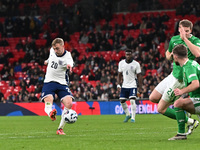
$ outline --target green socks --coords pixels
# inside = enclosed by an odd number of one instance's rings
[[[178,133],[185,133],[185,124],[186,116],[184,110],[180,108],[175,107],[174,109],[176,113],[176,116],[178,124]]]
[[[170,108],[167,108],[167,109],[163,115],[176,120],[176,117],[175,110]]]
[[[176,116],[175,109],[169,108],[168,107],[166,111],[163,115],[172,119],[175,119],[176,121]],[[185,117],[185,123],[187,123],[188,119],[187,115],[186,117],[185,115],[186,119]]]

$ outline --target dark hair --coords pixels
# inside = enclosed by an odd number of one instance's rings
[[[126,52],[131,52],[132,54],[132,50],[130,49],[126,49],[125,53]]]
[[[186,46],[182,44],[178,44],[180,45],[176,45],[173,49],[173,54],[174,54],[181,58],[186,58],[188,55],[188,51]]]

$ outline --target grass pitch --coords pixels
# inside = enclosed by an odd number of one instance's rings
[[[57,116],[57,120],[53,122],[46,116],[32,116],[10,117],[0,117],[0,150],[63,150],[61,149],[70,150],[139,150],[186,150],[190,149],[195,150],[199,149],[200,135],[200,127],[196,129],[192,135],[188,136],[188,140],[176,141],[168,141],[168,139],[176,134],[177,130],[177,122],[161,115],[146,114],[148,115],[136,115],[136,123],[122,123],[126,115],[99,115],[79,116],[78,121],[74,124],[66,124],[64,130],[67,135],[56,135],[56,131],[60,120],[60,116]]]

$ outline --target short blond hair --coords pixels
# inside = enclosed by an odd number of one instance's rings
[[[191,30],[193,27],[193,23],[187,19],[184,19],[179,22],[179,26],[182,25],[184,27],[189,27]]]
[[[62,38],[57,38],[52,41],[52,46],[55,46],[57,43],[63,46],[64,44],[64,42]]]

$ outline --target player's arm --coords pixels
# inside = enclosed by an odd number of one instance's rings
[[[168,60],[172,60],[173,58],[172,52],[169,52],[168,49],[165,53],[166,59]]]
[[[67,68],[71,73],[72,71],[72,66],[69,64],[67,64]]]
[[[54,51],[52,47],[51,47],[49,51],[49,55],[48,59],[44,61],[44,65],[47,65],[49,63],[49,59],[51,55],[52,52]]]
[[[122,72],[118,72],[117,83],[118,83],[117,88],[118,89],[122,88],[121,87],[122,79],[123,77]]]
[[[70,52],[69,53],[68,51],[69,55],[67,62],[67,70],[68,68],[70,72],[72,72],[72,68],[74,64],[74,62]]]
[[[186,33],[182,26],[181,25],[179,32],[180,30],[180,36],[185,43],[188,47],[192,54],[196,57],[200,57],[200,47],[199,47],[196,45],[190,42],[186,36]]]
[[[142,88],[143,78],[141,73],[137,74],[138,83],[139,89],[139,90],[137,91],[142,92]]]
[[[174,92],[176,96],[191,92],[199,88],[199,81],[198,80],[194,80],[190,83],[192,84],[190,84],[186,87],[182,89],[178,89],[178,88],[174,90]]]
[[[195,57],[200,57],[200,47],[197,46],[193,44],[186,38],[185,37],[184,41],[192,53]]]
[[[48,59],[44,61],[44,65],[47,65],[49,61],[49,59]]]

